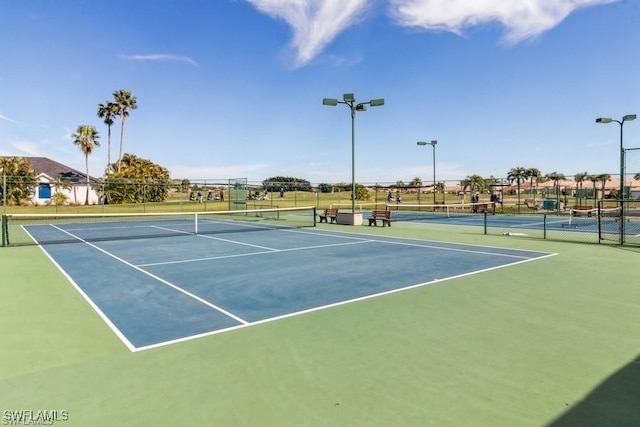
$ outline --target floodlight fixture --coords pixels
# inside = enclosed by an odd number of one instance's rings
[[[355,97],[353,93],[345,93],[343,96],[343,101],[339,101],[334,98],[323,98],[323,105],[331,106],[335,106],[338,104],[344,104],[349,108],[351,117],[351,135],[352,157],[351,165],[352,183],[351,206],[352,214],[355,214],[356,185],[355,182],[355,120],[356,112],[361,111],[366,111],[366,105],[377,106],[384,105],[384,99],[380,98],[360,103],[356,103]]]
[[[614,122],[618,123],[620,127],[620,181],[618,198],[620,206],[619,237],[620,245],[623,245],[625,240],[625,215],[624,192],[625,170],[625,151],[623,143],[623,126],[626,121],[632,121],[636,119],[636,114],[628,114],[623,116],[621,120],[617,120],[605,117],[597,118],[595,123],[605,123],[603,124]]]

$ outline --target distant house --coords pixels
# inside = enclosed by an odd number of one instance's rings
[[[86,174],[45,157],[23,157],[28,161],[35,172],[38,184],[30,200],[34,204],[52,204],[52,196],[56,193],[62,193],[67,197],[66,204],[84,204],[86,199],[87,191],[87,176]],[[100,194],[96,191],[98,180],[90,176],[89,179],[89,204],[98,204],[100,201]],[[63,182],[67,184],[68,188],[56,187],[56,182]]]

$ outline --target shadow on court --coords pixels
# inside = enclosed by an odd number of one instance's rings
[[[567,402],[569,410],[547,426],[552,427],[587,426],[640,426],[640,355],[608,378],[580,401],[575,403]]]

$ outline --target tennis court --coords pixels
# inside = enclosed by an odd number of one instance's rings
[[[0,388],[5,410],[31,412],[42,408],[69,412],[68,425],[184,425],[184,420],[201,425],[391,425],[424,426],[460,425],[497,426],[636,425],[640,417],[637,386],[640,334],[637,319],[640,294],[636,279],[637,249],[483,235],[477,227],[427,226],[412,221],[396,221],[389,227],[347,227],[334,224],[245,232],[194,232],[175,237],[110,238],[85,230],[89,224],[64,225],[61,220],[56,226],[88,241],[9,247],[0,249],[2,333]],[[193,308],[201,304],[179,291],[151,277],[150,273],[193,291],[220,283],[219,295],[204,295],[209,303],[245,302],[231,308],[249,324],[223,328],[214,321],[201,330],[188,326],[193,310],[180,311],[174,298]],[[293,271],[302,261],[313,264],[296,288]],[[198,263],[209,264],[206,274],[180,274],[179,270]],[[366,288],[368,297],[353,300],[342,288]],[[117,324],[132,346],[125,346],[107,323]],[[337,282],[333,300],[316,288]],[[105,308],[102,319],[83,296],[85,285],[92,304]],[[263,254],[245,244],[271,246],[280,243]],[[33,220],[22,225],[33,231],[44,222]],[[254,313],[247,312],[248,302],[263,304]],[[271,224],[269,218],[248,222],[254,226]],[[65,265],[64,272],[48,259],[48,255]],[[371,282],[384,287],[390,291],[370,290]],[[297,306],[283,294],[296,293]],[[254,269],[255,259],[271,259]],[[9,231],[9,237],[19,238],[19,229]],[[193,262],[199,257],[228,257]],[[124,271],[130,287],[122,286]],[[186,261],[154,266],[144,264]]]
[[[394,205],[388,206],[393,212],[394,221],[406,221],[422,223],[435,223],[459,226],[493,227],[507,230],[531,230],[538,231],[543,230],[583,233],[596,233],[615,234],[620,230],[620,208],[580,210],[569,209],[560,213],[555,211],[544,214],[506,214],[500,213],[500,207],[493,208],[490,204],[477,204],[477,208],[473,210],[473,204],[452,204],[450,205]],[[634,236],[640,235],[640,208],[625,210],[625,235]]]
[[[544,252],[427,241],[394,237],[359,235],[304,226],[313,224],[312,211],[305,208],[254,213],[233,218],[229,213],[204,215],[194,224],[191,216],[150,216],[96,217],[97,222],[88,221],[94,217],[45,217],[21,226],[28,235],[38,243],[51,259],[130,350],[137,351],[250,326],[331,307],[551,256]]]

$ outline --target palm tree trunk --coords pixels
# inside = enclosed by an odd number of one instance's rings
[[[122,156],[123,144],[123,134],[124,130],[125,118],[123,114],[121,121],[120,141],[118,164],[117,170],[119,173],[120,169],[120,164]]]
[[[90,181],[89,176],[88,155],[88,154],[85,154],[86,177],[86,194],[85,205],[88,205],[89,203],[89,185]]]
[[[108,158],[107,169],[110,167],[111,163],[110,155],[111,139],[111,125],[108,125]]]

